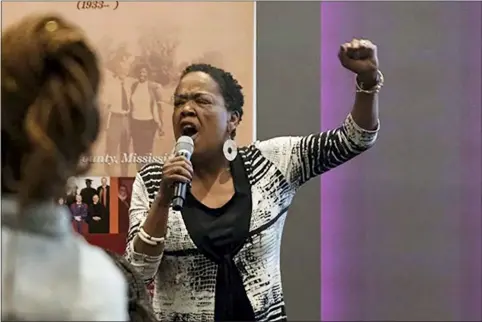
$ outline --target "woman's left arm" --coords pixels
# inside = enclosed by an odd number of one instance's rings
[[[353,72],[357,75],[356,80],[357,87],[354,105],[351,114],[354,122],[362,129],[368,131],[373,131],[378,130],[378,92],[383,85],[383,77],[378,68],[378,64],[377,49],[375,45],[368,40],[361,40],[355,39],[348,43],[342,45],[339,52],[339,58],[342,65],[347,69]]]
[[[277,165],[279,169],[291,184],[296,188],[312,178],[338,166],[348,161],[369,148],[374,144],[377,137],[379,127],[378,112],[378,92],[383,85],[383,77],[378,68],[378,62],[376,46],[369,41],[355,39],[348,43],[343,44],[340,49],[339,56],[340,61],[343,66],[357,75],[356,82],[356,94],[353,108],[341,127],[324,132],[303,137],[282,137],[258,143],[258,146],[264,155]]]

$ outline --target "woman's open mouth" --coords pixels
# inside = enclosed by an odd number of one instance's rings
[[[197,128],[194,125],[188,124],[182,128],[182,135],[184,136],[188,136],[192,138],[194,140],[198,133],[198,132]]]

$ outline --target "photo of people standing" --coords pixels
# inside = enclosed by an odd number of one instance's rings
[[[88,227],[84,230],[90,234],[109,234],[110,225],[110,177],[80,177],[70,181],[69,191],[73,191],[74,186],[79,193],[76,197],[76,202],[70,206],[70,209],[73,217],[75,230],[80,233],[85,232],[81,227],[84,222]]]
[[[153,154],[155,139],[164,136],[163,109],[169,106],[168,100],[162,101],[162,86],[157,79],[150,78],[158,73],[153,73],[153,68],[145,61],[145,57],[131,55],[123,44],[116,51],[106,65],[103,93],[101,100],[106,121],[105,130],[105,150],[107,155],[116,156],[119,165],[104,163],[104,171],[111,176],[129,176],[129,163],[133,164],[134,171],[143,166],[144,162],[134,161]]]
[[[130,102],[131,110],[130,131],[132,136],[133,148],[134,153],[139,156],[148,156],[152,151],[156,132],[159,136],[163,136],[162,105],[161,98],[160,85],[149,80],[149,69],[147,64],[141,64],[135,67],[135,73],[138,79],[132,84]],[[138,170],[144,165],[142,162],[135,162]]]
[[[111,59],[106,63],[106,67],[104,71],[103,94],[101,97],[101,104],[103,107],[105,123],[105,151],[107,155],[115,156],[119,161],[122,157],[122,154],[130,151],[131,138],[130,127],[130,92],[134,79],[128,76],[130,65],[129,56],[125,48],[121,46]],[[111,176],[115,176],[119,175],[124,176],[128,176],[128,163],[123,161],[120,165],[120,172],[117,172],[113,164],[104,163],[104,171]]]
[[[105,154],[116,157],[120,161],[116,164],[103,163],[104,172],[112,176],[125,177],[129,175],[129,171],[133,173],[143,166],[145,157],[152,155],[156,138],[162,138],[164,134],[163,110],[172,107],[168,99],[163,100],[163,85],[172,81],[161,71],[157,71],[145,56],[131,54],[125,45],[122,45],[109,56],[111,56],[105,64],[105,76],[103,84],[103,93],[101,97],[101,104],[104,110],[105,126]],[[151,51],[151,55],[161,62],[172,59],[169,55],[169,51],[163,50],[164,55],[160,55],[155,51]]]

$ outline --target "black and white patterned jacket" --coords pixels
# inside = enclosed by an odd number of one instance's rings
[[[251,187],[252,199],[252,212],[250,228],[250,237],[244,246],[235,257],[234,261],[242,276],[246,291],[255,313],[256,321],[275,321],[286,320],[280,272],[280,246],[283,228],[288,209],[298,188],[309,179],[321,174],[351,159],[373,145],[376,139],[378,131],[366,131],[357,126],[349,114],[342,126],[338,129],[304,137],[280,137],[255,143],[239,149]],[[162,321],[214,321],[215,286],[217,265],[198,251],[188,233],[180,212],[170,210],[168,222],[168,232],[164,253],[156,258],[133,252],[133,240],[146,216],[160,186],[162,163],[150,163],[138,172],[134,183],[130,211],[130,225],[126,255],[128,259],[142,274],[147,282],[153,280],[155,284],[153,306],[158,319]]]

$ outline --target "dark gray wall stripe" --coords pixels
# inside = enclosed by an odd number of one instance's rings
[[[278,136],[295,135],[305,135],[320,131],[320,2],[257,2],[257,139],[262,140]],[[303,187],[297,195],[289,211],[283,238],[281,266],[287,311],[289,320],[320,321],[320,179],[314,179]]]

